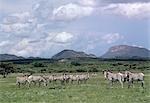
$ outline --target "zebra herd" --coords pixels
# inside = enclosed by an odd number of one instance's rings
[[[87,80],[92,76],[97,76],[97,74],[96,73],[89,75],[89,73],[85,73],[87,74],[70,74],[54,75],[28,75],[20,76],[16,77],[16,83],[18,86],[19,88],[21,85],[25,85],[28,84],[29,88],[33,83],[33,85],[37,85],[37,83],[40,87],[42,83],[45,87],[46,86],[50,83],[53,82],[53,83],[60,82],[62,84],[67,84],[69,83],[74,84],[72,83],[77,82],[78,84],[82,83],[86,83]],[[130,88],[131,84],[132,86],[134,81],[140,81],[141,83],[141,85],[144,89],[144,74],[142,73],[133,73],[129,71],[125,71],[124,73],[118,72],[119,73],[114,73],[110,71],[105,71],[107,70],[103,71],[104,77],[105,79],[109,81],[110,86],[111,86],[117,81],[119,81],[121,85],[122,89],[125,82],[129,83],[128,84],[128,88]]]
[[[25,85],[28,84],[29,88],[33,83],[33,85],[37,85],[37,83],[40,87],[42,83],[45,87],[46,86],[51,82],[56,83],[56,82],[60,82],[62,84],[66,84],[70,82],[72,84],[75,82],[79,83],[78,84],[82,83],[86,83],[86,82],[89,78],[89,73],[86,74],[77,74],[79,75],[70,74],[66,75],[68,74],[56,75],[39,75],[41,76],[37,75],[28,75],[20,76],[16,77],[16,83],[18,86],[19,88],[21,85]]]
[[[129,89],[132,84],[133,86],[133,82],[136,81],[138,82],[139,80],[141,83],[141,85],[144,89],[144,74],[142,73],[133,73],[129,71],[125,71],[124,73],[117,72],[119,73],[115,73],[108,71],[104,71],[103,70],[104,78],[110,81],[109,83],[111,87],[115,81],[119,81],[121,85],[122,89],[123,88],[123,84],[127,81],[128,83],[128,87]]]

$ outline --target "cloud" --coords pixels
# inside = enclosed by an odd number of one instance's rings
[[[43,53],[42,52],[42,51],[48,49],[46,48],[47,44],[47,43],[43,41],[39,40],[37,41],[39,42],[34,43],[36,42],[30,42],[35,40],[37,39],[29,38],[22,38],[24,39],[20,39],[17,43],[16,41],[13,46],[10,47],[8,53],[15,54],[16,55],[28,57],[29,56],[38,56]]]
[[[31,43],[30,42],[31,39],[23,39],[21,40],[17,43],[16,43],[14,47],[11,47],[9,52],[17,55],[26,56],[30,56],[31,55],[36,56],[40,54],[40,46],[42,45]]]
[[[91,7],[86,6],[82,6],[75,4],[71,3],[69,4],[63,5],[59,7],[54,9],[53,12],[53,16],[54,20],[66,21],[75,19],[80,18],[82,17],[91,15],[94,9]]]
[[[10,33],[8,32],[13,33],[19,33],[28,32],[26,30],[30,28],[32,26],[28,23],[16,23],[12,24],[0,24],[0,31],[5,32],[7,32]]]
[[[122,3],[114,4],[110,4],[102,8],[102,12],[105,12],[109,14],[121,15],[129,18],[150,18],[150,7],[149,9],[150,5],[150,1],[149,3],[141,3],[137,2],[139,3]]]
[[[6,46],[11,43],[7,40],[5,41],[0,42],[0,47]]]
[[[93,6],[97,5],[97,0],[79,0],[79,2],[78,0],[79,4],[86,6]]]
[[[16,17],[18,20],[18,22],[28,22],[30,20],[31,16],[32,15],[28,12],[24,12],[20,13],[16,13],[9,15],[12,17]]]
[[[6,3],[5,8],[8,12],[1,13],[6,15],[0,15],[0,34],[1,32],[0,38],[1,42],[0,43],[0,53],[9,53],[24,56],[50,56],[61,50],[68,48],[79,50],[84,50],[89,52],[93,52],[98,54],[103,51],[96,49],[103,45],[108,46],[107,44],[116,43],[122,43],[118,40],[123,40],[123,36],[118,33],[109,33],[104,35],[101,31],[101,29],[103,33],[108,31],[103,30],[103,24],[102,28],[97,25],[97,21],[102,24],[106,22],[107,25],[107,18],[101,19],[101,15],[108,16],[117,15],[125,17],[125,19],[130,18],[149,18],[150,14],[149,11],[150,3],[145,3],[146,0],[142,0],[142,2],[138,2],[141,0],[126,0],[107,0],[108,2],[105,0],[70,0],[72,1],[64,0],[41,0],[35,1],[27,0],[33,4],[29,6],[24,3],[28,1],[22,1],[21,0],[21,4],[26,6],[26,9],[19,10],[20,6],[15,2],[16,6],[12,5]],[[91,31],[95,31],[89,35],[88,32],[93,32]],[[114,28],[110,28],[110,32]]]
[[[21,34],[31,32],[31,30],[33,30],[37,24],[37,20],[36,19],[31,13],[27,12],[22,12],[20,13],[14,13],[10,14],[4,18],[3,19],[2,23],[0,23],[0,31],[10,33],[14,33],[19,34],[19,33]]]
[[[56,39],[53,41],[58,42],[66,43],[70,41],[72,41],[70,40],[74,37],[73,36],[71,33],[63,32],[62,33],[58,33],[54,39]]]
[[[27,36],[31,35],[36,31],[38,31],[38,29],[42,28],[42,24],[38,24],[37,18],[29,12],[23,12],[19,13],[12,13],[7,16],[3,18],[2,22],[0,24],[0,31],[4,33],[10,33],[10,35],[14,35],[15,37],[15,35],[20,36]]]
[[[48,36],[46,37],[46,41],[51,42],[58,43],[62,44],[60,43],[67,43],[71,42],[72,38],[73,40],[74,35],[72,33],[64,32],[52,32],[48,33]]]
[[[115,42],[124,38],[123,36],[118,33],[109,33],[111,34],[107,34],[102,37],[101,38],[102,41],[107,43],[108,44],[114,43]]]
[[[140,3],[144,2],[147,3],[145,2],[149,2],[149,0],[100,0],[101,2],[106,3],[133,3],[142,2]]]
[[[52,51],[51,52],[53,54],[48,54],[50,55],[54,54],[55,51],[56,50],[59,50],[65,47],[69,47],[72,42],[74,39],[74,34],[67,32],[52,32],[48,33],[45,37],[41,38],[39,38],[35,36],[33,39],[33,37],[27,38],[19,38],[15,40],[15,39],[10,43],[11,40],[7,41],[0,42],[0,49],[3,48],[4,48],[4,50],[0,52],[10,53],[13,54],[27,57],[30,56],[37,56],[42,55],[44,56],[43,52],[47,51],[48,52]],[[53,51],[50,50],[55,49],[54,51]],[[8,45],[9,44],[11,45]],[[5,51],[6,50],[8,51]]]
[[[143,46],[134,44],[132,46],[141,48],[145,48]]]

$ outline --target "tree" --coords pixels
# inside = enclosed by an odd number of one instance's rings
[[[6,77],[9,73],[13,73],[14,71],[13,67],[11,63],[0,63],[0,74],[4,77],[2,78],[6,78]]]
[[[36,62],[32,64],[34,65],[32,66],[37,67],[45,67],[44,63],[38,62]]]
[[[71,65],[77,66],[81,66],[82,65],[78,62],[73,61],[72,60]]]

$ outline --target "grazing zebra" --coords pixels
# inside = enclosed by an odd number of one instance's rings
[[[55,81],[54,76],[55,75],[44,75],[43,77],[46,81],[46,85],[48,85],[50,83]]]
[[[119,81],[121,85],[122,89],[123,88],[123,84],[124,78],[122,73],[114,73],[107,71],[102,72],[104,73],[104,78],[110,81],[110,82],[111,87],[115,81]]]
[[[132,83],[133,86],[133,81],[141,81],[141,85],[144,89],[144,74],[142,73],[133,73],[129,71],[125,71],[125,74],[127,78],[128,83],[128,87],[129,89]]]
[[[79,75],[69,75],[71,84],[73,84],[74,80],[75,82],[76,80],[79,85]]]
[[[20,85],[25,85],[27,82],[28,76],[24,75],[26,76],[20,76],[16,77],[16,86],[17,84],[20,89]]]
[[[35,86],[38,82],[39,86],[40,86],[43,81],[45,87],[47,84],[47,82],[44,77],[40,76],[36,76],[30,75],[28,78],[29,88],[32,82],[33,83],[34,83]]]
[[[85,74],[83,74],[78,76],[79,78],[79,80],[82,84],[82,82],[86,83],[89,78],[89,73]]]

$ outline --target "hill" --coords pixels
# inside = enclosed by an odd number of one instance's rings
[[[100,57],[103,58],[114,58],[117,59],[115,58],[120,59],[130,59],[134,58],[132,59],[145,58],[150,58],[150,50],[144,48],[132,46],[124,45],[116,45],[118,46],[114,46],[110,48],[109,49],[105,54]]]
[[[0,61],[9,60],[13,60],[26,59],[23,57],[10,54],[0,54]]]
[[[53,56],[52,59],[60,59],[73,58],[79,58],[84,57],[93,58],[97,57],[93,54],[87,54],[83,52],[80,52],[72,50],[64,50],[60,52]]]

